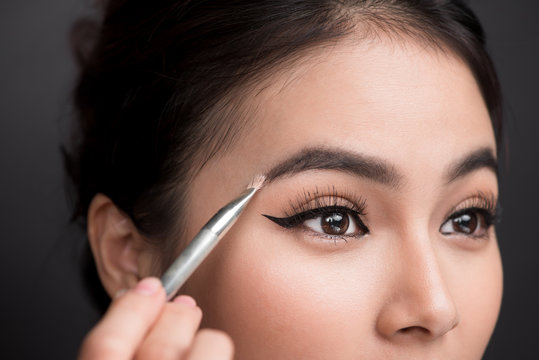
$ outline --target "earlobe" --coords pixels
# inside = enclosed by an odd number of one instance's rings
[[[129,217],[124,213],[106,196],[98,193],[93,199],[89,207],[87,221],[87,231],[91,249],[95,260],[98,273],[102,283],[108,294],[112,296],[119,290],[133,287],[140,278],[139,260],[144,246],[143,238]]]

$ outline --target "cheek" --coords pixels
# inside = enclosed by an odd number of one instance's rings
[[[462,342],[468,344],[462,348],[476,349],[478,359],[487,345],[496,323],[501,305],[503,286],[503,277],[501,259],[495,237],[483,254],[476,256],[472,259],[464,259],[464,263],[457,267],[461,270],[451,278],[452,294],[458,307],[460,324],[456,329]],[[453,266],[455,270],[455,262]]]
[[[286,235],[274,236],[245,225],[257,221],[240,220],[188,282],[183,290],[196,298],[204,313],[202,326],[225,330],[234,340],[238,359],[269,359],[302,358],[316,359],[341,358],[357,358],[360,354],[379,353],[385,348],[376,336],[376,321],[381,310],[391,294],[391,275],[394,271],[388,264],[391,256],[373,241],[361,243],[353,251],[317,252],[310,251],[296,239]],[[484,252],[455,252],[444,247],[439,256],[447,284],[458,311],[460,323],[449,335],[453,347],[445,349],[453,354],[463,351],[461,358],[480,358],[494,328],[501,302],[502,282],[501,262],[495,238]]]
[[[267,358],[332,358],[340,354],[349,354],[354,352],[350,347],[358,347],[360,339],[365,338],[374,320],[374,312],[365,311],[374,306],[370,283],[363,283],[350,274],[353,266],[358,275],[357,261],[343,261],[339,256],[315,255],[298,250],[299,245],[287,238],[264,238],[262,234],[251,233],[250,238],[233,238],[235,234],[241,234],[241,229],[223,239],[229,246],[223,246],[211,261],[204,281],[209,287],[200,301],[204,312],[204,326],[218,327],[228,332],[235,341],[238,358],[260,358],[262,348]]]

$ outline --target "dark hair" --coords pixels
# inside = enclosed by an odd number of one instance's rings
[[[86,36],[86,42],[74,37],[77,57],[81,63],[81,73],[75,92],[78,125],[72,146],[64,149],[66,169],[75,186],[77,196],[72,218],[85,220],[89,204],[97,192],[105,194],[130,217],[141,232],[160,244],[160,248],[170,253],[173,235],[178,239],[180,216],[189,182],[205,162],[234,142],[248,122],[241,110],[242,95],[276,69],[297,60],[309,50],[334,43],[357,29],[365,38],[378,35],[405,36],[455,54],[465,61],[475,76],[490,114],[499,145],[502,126],[502,102],[496,73],[486,50],[483,30],[474,14],[463,2],[455,0],[203,0],[164,1],[110,0],[103,7],[102,19],[99,23],[84,21],[75,27],[75,34]]]

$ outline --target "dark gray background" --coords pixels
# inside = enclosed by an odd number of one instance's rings
[[[2,347],[1,358],[74,358],[81,338],[98,318],[98,313],[91,306],[83,290],[77,270],[83,238],[77,228],[67,222],[68,206],[63,190],[63,179],[59,145],[66,136],[71,113],[69,93],[74,81],[75,68],[71,60],[67,36],[70,25],[78,16],[89,13],[91,0],[3,0],[0,5],[0,230],[2,241],[0,259],[2,282],[0,296]],[[489,45],[503,85],[507,107],[508,150],[501,181],[503,216],[498,231],[505,272],[505,291],[500,320],[484,359],[539,359],[538,331],[539,309],[538,213],[539,205],[539,116],[538,106],[539,62],[539,2],[535,0],[472,0],[471,4],[482,21],[488,35]]]

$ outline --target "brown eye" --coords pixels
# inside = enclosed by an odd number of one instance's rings
[[[324,213],[303,222],[304,226],[316,232],[332,236],[341,236],[356,235],[360,232],[358,222],[354,217],[354,215],[344,212],[336,211]]]
[[[343,235],[348,229],[350,222],[347,214],[339,213],[333,213],[329,215],[321,217],[320,222],[321,220],[321,226],[324,232],[324,233],[332,235]]]
[[[448,235],[457,233],[477,237],[484,236],[490,224],[487,214],[484,214],[484,211],[476,210],[467,210],[465,211],[454,215],[450,218],[441,226],[440,231],[443,235]]]
[[[452,219],[453,225],[456,231],[468,234],[471,234],[475,232],[480,222],[476,214],[472,215],[468,214],[464,214],[456,218]]]

